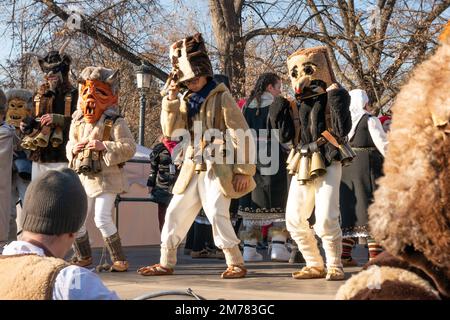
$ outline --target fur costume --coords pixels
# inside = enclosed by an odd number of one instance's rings
[[[112,220],[112,210],[116,195],[127,191],[129,184],[123,168],[124,163],[133,157],[136,147],[133,137],[124,119],[119,115],[117,107],[118,91],[118,72],[113,70],[101,67],[87,67],[81,72],[79,90],[80,94],[79,103],[79,109],[74,113],[70,131],[70,139],[66,149],[69,166],[77,172],[88,196],[88,212],[95,215],[94,218],[96,225],[100,230],[111,256],[113,263],[112,269],[118,271],[125,271],[128,267],[122,248],[117,229]],[[95,140],[101,141],[105,147],[103,151],[84,149],[76,154],[72,153],[76,144],[82,142],[88,143]],[[84,225],[77,235],[78,240],[75,244],[76,252],[91,251],[82,249],[90,245]],[[81,261],[91,261],[91,257],[78,256],[75,261],[82,265]],[[99,93],[95,88],[101,88]]]
[[[411,78],[399,93],[393,106],[393,117],[391,129],[388,135],[389,144],[383,168],[385,175],[379,181],[379,186],[374,195],[374,202],[369,208],[369,225],[374,238],[391,254],[410,266],[420,270],[427,276],[420,276],[435,288],[442,298],[450,298],[450,213],[449,209],[450,197],[450,96],[447,89],[450,85],[450,37],[442,38],[442,43],[431,57],[415,69]],[[414,299],[417,295],[413,292],[408,296],[397,296],[388,291],[382,294],[391,299]],[[352,277],[344,286],[351,287],[354,281]],[[401,282],[400,272],[393,281]],[[358,274],[354,278],[364,278],[364,275]],[[353,288],[341,289],[349,292]]]
[[[11,211],[11,177],[13,154],[13,141],[15,134],[15,128],[4,121],[4,117],[6,113],[6,98],[2,90],[0,88],[0,171],[3,175],[0,181],[0,245],[8,240],[8,234]]]
[[[24,136],[20,129],[20,122],[26,118],[31,116],[33,108],[33,94],[31,91],[24,89],[10,89],[6,94],[8,107],[7,111],[6,120],[9,124],[13,125],[16,129],[17,140],[14,144],[13,167],[11,205],[11,215],[9,237],[10,240],[16,238],[16,234],[21,232],[21,224],[22,218],[21,216],[17,217],[16,204],[20,201],[23,206],[24,196],[28,185],[31,179],[32,171],[32,162],[28,159],[29,153],[20,146]]]
[[[0,256],[0,282],[3,284],[0,287],[0,299],[17,300],[51,300],[55,281],[60,271],[69,265],[64,260],[51,257],[42,257],[32,254],[23,254],[25,255]]]
[[[36,54],[39,64],[44,75],[44,81],[40,86],[33,99],[34,103],[33,114],[22,121],[26,124],[23,133],[28,136],[23,139],[22,146],[26,149],[31,149],[30,158],[33,162],[42,164],[51,163],[60,164],[68,162],[65,153],[65,148],[68,138],[71,119],[71,114],[76,110],[77,100],[77,90],[71,86],[69,79],[69,72],[71,60],[67,54],[64,54],[64,50],[68,43],[66,42],[59,51],[50,51],[44,56]],[[52,119],[52,124],[49,126],[42,126],[38,118],[48,113]]]
[[[183,164],[173,190],[174,195],[168,207],[163,228],[161,234],[161,255],[159,264],[140,268],[137,273],[151,276],[171,274],[177,261],[176,252],[181,241],[186,235],[195,218],[202,207],[211,224],[215,234],[214,241],[217,247],[223,250],[228,268],[221,276],[225,278],[242,277],[247,273],[243,263],[242,255],[238,247],[239,241],[231,223],[229,211],[231,198],[237,198],[249,192],[256,186],[252,177],[255,172],[255,165],[250,163],[248,155],[249,144],[237,134],[237,130],[248,130],[248,125],[225,84],[216,84],[211,78],[198,92],[188,92],[182,96],[170,101],[168,96],[164,97],[162,102],[161,121],[162,130],[165,137],[174,140],[187,131],[192,134],[196,125],[200,123],[202,127],[200,134],[204,134],[207,129],[216,129],[223,133],[228,129],[233,145],[226,146],[245,153],[244,164],[222,164],[207,160],[201,157],[200,162],[195,162],[194,153],[194,143],[195,137],[191,136],[187,142],[189,146],[185,151]],[[212,76],[211,65],[201,35],[197,34],[177,42],[175,46],[171,46],[171,56],[177,48],[176,57],[172,59],[173,70],[171,77],[178,82],[187,80],[197,76]],[[235,192],[233,185],[233,179],[236,174],[251,176],[251,182],[244,192]],[[182,56],[184,46],[187,53],[189,64],[192,70],[188,71],[184,70]],[[190,113],[188,104],[192,107],[191,98],[196,97],[196,113]],[[200,143],[202,152],[206,144]],[[202,99],[197,101],[201,92]]]
[[[79,108],[73,115],[73,119],[70,132],[70,140],[67,146],[67,157],[70,163],[69,167],[76,170],[78,158],[73,155],[72,150],[75,144],[86,139],[90,141],[94,139],[103,140],[103,136],[105,128],[105,120],[109,118],[113,120],[113,124],[110,130],[110,135],[104,142],[106,149],[101,156],[101,172],[93,174],[81,174],[80,178],[84,186],[89,197],[95,197],[103,192],[118,193],[122,193],[128,191],[128,183],[122,168],[121,164],[132,158],[136,149],[136,145],[133,137],[125,121],[118,112],[117,105],[113,105],[103,112],[103,113],[97,122],[92,124],[85,122],[83,113]],[[98,80],[103,82],[110,81],[112,92],[117,95],[118,85],[118,74],[112,70],[101,67],[86,67],[80,75],[81,81],[94,80]]]
[[[230,131],[232,137],[232,141],[236,149],[245,148],[245,153],[249,155],[249,145],[244,143],[235,137],[235,130],[241,129],[247,130],[248,126],[243,116],[230,93],[225,85],[222,83],[216,86],[210,93],[201,107],[200,115],[204,118],[203,121],[205,125],[204,130],[214,128],[213,119],[216,106],[215,96],[221,93],[221,102],[223,115],[222,126]],[[188,129],[187,116],[188,110],[186,99],[168,101],[167,97],[164,97],[162,103],[161,123],[163,134],[168,137],[171,137],[173,132],[178,129]],[[255,187],[255,183],[242,192],[238,193],[235,192],[232,185],[232,174],[240,174],[253,176],[255,172],[255,164],[244,163],[242,164],[234,164],[231,171],[226,170],[217,172],[221,187],[224,193],[230,195],[234,198],[238,198],[243,195],[248,193]],[[184,161],[178,178],[173,190],[174,194],[182,194],[189,183],[195,171],[188,169],[188,162]],[[187,151],[185,156],[189,156]]]
[[[208,56],[204,41],[201,34],[197,33],[182,40],[178,41],[171,45],[170,50],[170,57],[172,62],[173,70],[171,75],[176,82],[179,83],[200,76],[205,76],[212,77],[213,73],[211,63]]]
[[[297,51],[289,57],[287,62],[292,85],[297,101],[291,106],[290,119],[286,119],[286,124],[297,124],[295,130],[286,130],[292,134],[282,132],[279,136],[291,139],[294,143],[294,149],[291,153],[297,153],[300,165],[295,164],[293,168],[288,167],[295,175],[291,182],[286,209],[286,222],[287,228],[305,259],[307,267],[294,274],[294,278],[302,279],[316,277],[325,277],[324,268],[324,262],[318,250],[314,232],[310,227],[308,220],[315,209],[316,222],[314,226],[315,231],[322,241],[326,256],[328,269],[327,280],[339,280],[343,279],[342,265],[340,256],[342,251],[341,244],[342,235],[339,223],[339,185],[341,177],[341,161],[343,157],[337,147],[323,137],[322,133],[327,129],[339,144],[345,142],[346,137],[351,128],[351,117],[349,109],[350,99],[348,92],[335,83],[335,78],[329,62],[328,54],[325,47],[316,47]],[[279,114],[287,113],[282,107],[272,112],[271,119],[277,119]],[[315,163],[323,163],[319,171],[312,171],[311,161]],[[301,172],[306,172],[308,176],[301,176]]]

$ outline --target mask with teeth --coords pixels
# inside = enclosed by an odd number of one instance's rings
[[[301,49],[290,55],[287,61],[291,83],[297,99],[303,99],[326,92],[326,88],[336,81],[331,65],[326,47],[312,47],[314,48]]]
[[[31,115],[32,101],[33,96],[31,92],[27,90],[21,89],[11,89],[6,93],[7,99],[7,111],[5,120],[9,124],[19,128],[21,121],[27,117]]]
[[[84,118],[87,123],[96,123],[100,118],[104,111],[110,107],[117,104],[118,100],[118,96],[113,94],[110,85],[104,82],[97,80],[85,80],[80,86],[79,96],[80,100],[80,106],[82,111],[84,115]]]

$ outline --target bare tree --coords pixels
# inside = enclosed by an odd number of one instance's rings
[[[356,7],[353,0],[330,1],[326,0],[284,1],[267,2],[247,0],[209,0],[212,24],[223,72],[232,79],[234,93],[238,96],[245,96],[245,78],[248,65],[245,52],[249,43],[257,37],[271,37],[273,47],[277,48],[287,38],[305,40],[301,42],[290,40],[296,44],[300,43],[305,46],[324,45],[329,48],[332,64],[339,80],[349,89],[358,87],[366,90],[378,109],[393,99],[409,71],[436,47],[435,39],[440,27],[448,18],[448,11],[450,0],[414,1],[379,0],[375,3],[367,3],[367,7]],[[251,25],[244,24],[245,16],[254,13],[260,21]],[[278,19],[270,19],[274,14]]]

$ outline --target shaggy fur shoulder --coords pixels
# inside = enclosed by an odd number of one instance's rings
[[[450,120],[450,96],[448,92],[450,85],[450,43],[437,48],[436,54],[416,69],[411,78],[398,95],[393,108],[393,119],[390,133],[388,134],[389,144],[384,163],[384,176],[378,180],[379,187],[374,194],[374,203],[369,209],[369,221],[372,234],[388,251],[423,270],[432,278],[443,295],[450,297],[450,212],[449,208],[450,198],[450,137],[445,132],[444,122]]]
[[[351,277],[344,285],[340,287],[336,295],[336,300],[412,300],[440,300],[439,293],[425,280],[410,271],[399,268],[372,266],[367,269]]]
[[[0,299],[6,299],[11,300],[15,299],[24,300],[48,300],[52,299],[54,283],[59,272],[68,265],[64,260],[56,258],[42,257],[35,255],[16,255],[12,256],[0,256]]]

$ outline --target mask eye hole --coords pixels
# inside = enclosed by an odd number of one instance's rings
[[[291,73],[291,77],[293,78],[297,78],[298,76],[298,69],[296,65],[292,70]]]
[[[307,66],[304,67],[304,70],[303,70],[306,75],[312,75],[314,72],[314,70],[312,66],[307,65]]]
[[[96,87],[96,92],[100,93],[102,95],[106,96],[107,95],[106,92],[101,89],[97,88]]]
[[[87,87],[82,90],[82,95],[86,95],[88,92],[88,88]]]

